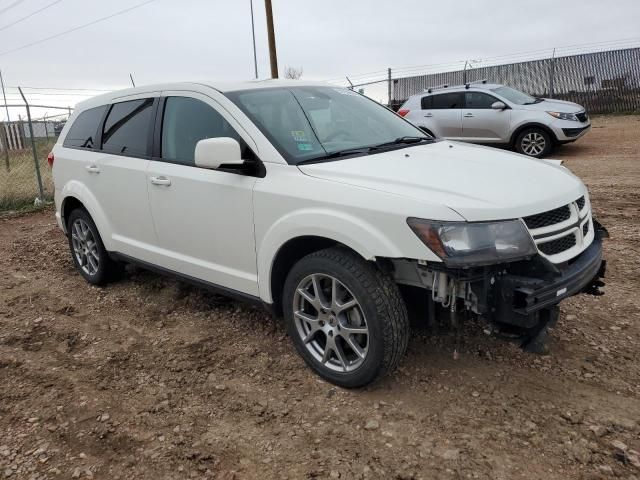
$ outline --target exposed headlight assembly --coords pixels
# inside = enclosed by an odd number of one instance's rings
[[[407,219],[408,225],[424,244],[443,260],[447,267],[465,267],[487,265],[517,260],[532,256],[537,253],[537,249],[527,229],[521,220],[513,220],[494,222],[452,222],[432,221],[411,217]]]
[[[577,117],[574,113],[570,113],[558,112],[547,111],[548,114],[558,119],[564,120],[575,121],[579,121]]]

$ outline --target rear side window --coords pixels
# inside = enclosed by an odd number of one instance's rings
[[[433,97],[431,96],[426,96],[421,98],[421,109],[423,110],[427,110],[432,109],[433,101]]]
[[[211,138],[228,137],[236,139],[241,145],[243,158],[247,155],[245,143],[229,123],[211,106],[197,99],[186,97],[167,97],[163,116],[161,157],[172,162],[195,166],[194,156],[196,144],[203,139]]]
[[[462,108],[463,98],[462,93],[448,93],[446,94],[435,95],[431,97],[433,102],[432,109],[458,109]]]
[[[149,135],[152,122],[153,98],[129,101],[113,104],[105,122],[102,138],[102,148],[105,152],[124,155],[137,156],[149,156]]]
[[[95,143],[99,125],[107,106],[101,106],[86,110],[78,115],[65,138],[63,145],[65,147],[71,147],[93,149],[97,147]]]
[[[465,92],[465,108],[470,109],[490,109],[492,104],[499,100],[494,97],[485,93],[473,92]]]

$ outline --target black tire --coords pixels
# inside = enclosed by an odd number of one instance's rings
[[[342,387],[354,388],[366,385],[383,375],[394,370],[406,352],[410,331],[408,316],[406,306],[397,286],[391,278],[353,252],[346,249],[333,247],[310,254],[298,261],[290,271],[285,282],[283,294],[283,310],[288,333],[301,356],[314,371],[328,381]],[[294,319],[294,300],[297,289],[304,280],[315,274],[328,275],[337,279],[352,297],[357,301],[366,321],[366,325],[368,329],[366,354],[360,365],[352,371],[336,371],[329,368],[313,355],[305,344]]]
[[[518,134],[514,147],[517,152],[530,157],[539,158],[543,158],[551,152],[554,146],[553,140],[550,134],[544,129],[536,127],[530,127],[532,128],[527,128]]]
[[[123,265],[111,259],[104,246],[96,226],[88,212],[82,208],[77,208],[70,213],[67,222],[67,234],[70,251],[74,265],[78,271],[86,281],[94,285],[103,285],[119,277],[123,271]],[[84,222],[88,229],[95,244],[95,251],[97,255],[97,269],[93,272],[87,272],[81,264],[74,250],[73,234],[72,232],[74,224],[78,221]]]

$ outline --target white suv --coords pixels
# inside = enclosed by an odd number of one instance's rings
[[[427,90],[423,93],[412,96],[400,107],[398,113],[434,137],[477,143],[509,146],[520,153],[538,158],[546,156],[556,145],[573,142],[587,133],[590,128],[590,121],[583,107],[574,103],[550,99],[536,98],[507,86],[482,81],[455,87],[444,86]]]
[[[562,166],[492,149],[434,140],[386,108],[348,89],[296,81],[266,81],[226,85],[185,83],[136,88],[97,97],[79,104],[50,155],[55,183],[56,220],[67,235],[75,267],[89,283],[103,284],[121,272],[123,263],[135,263],[237,297],[265,305],[276,314],[283,315],[296,348],[310,366],[327,380],[346,387],[362,386],[395,367],[407,349],[409,326],[406,301],[418,291],[431,319],[441,317],[456,323],[459,316],[481,316],[498,331],[516,329],[529,349],[543,342],[546,326],[557,318],[559,301],[586,289],[596,293],[603,270],[601,238],[605,233],[592,218],[588,193],[582,182]]]

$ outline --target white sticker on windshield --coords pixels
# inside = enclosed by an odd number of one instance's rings
[[[334,92],[335,91],[340,94],[347,95],[353,95],[358,96],[359,94],[349,89],[341,88],[334,88]]]

